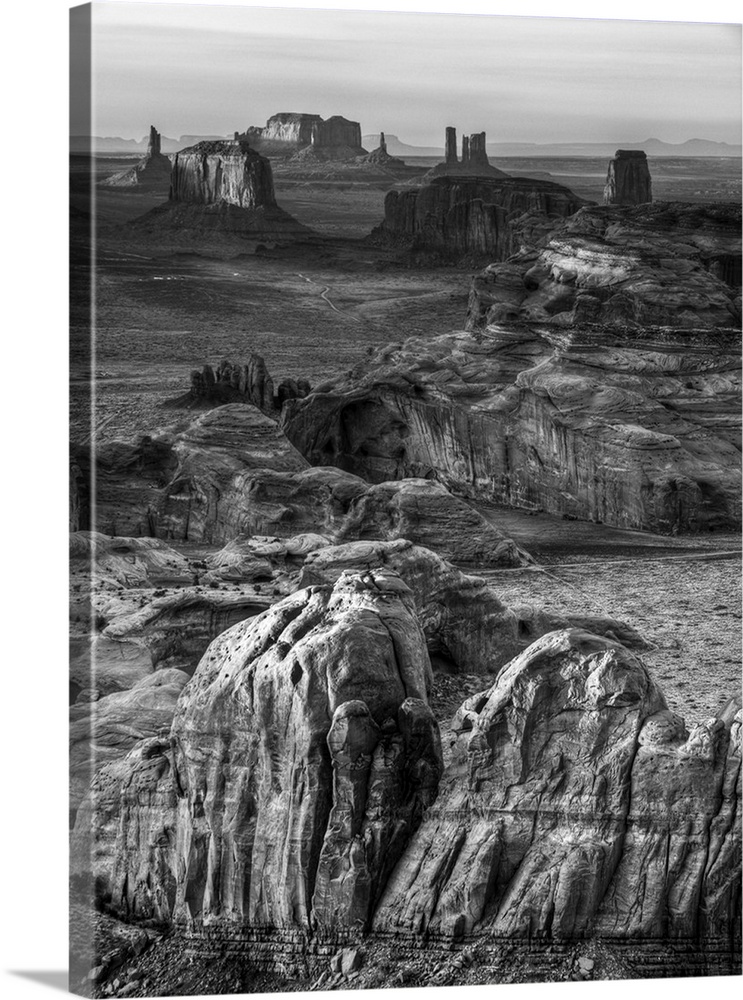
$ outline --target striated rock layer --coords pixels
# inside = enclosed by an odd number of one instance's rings
[[[736,331],[637,330],[618,340],[616,332],[596,327],[570,331],[537,324],[530,326],[489,326],[487,330],[416,339],[386,348],[336,386],[285,405],[281,424],[295,447],[313,463],[329,463],[374,482],[416,476],[438,479],[452,489],[505,502],[620,526],[668,533],[738,527],[740,514],[740,346]]]
[[[448,171],[418,188],[389,191],[385,199],[385,219],[373,233],[373,238],[395,243],[414,251],[428,251],[455,258],[465,255],[487,256],[501,261],[519,247],[514,235],[513,221],[526,212],[562,217],[571,215],[587,203],[567,188],[553,182],[526,178],[478,176],[470,174],[449,176]]]
[[[276,206],[270,162],[250,147],[247,142],[237,141],[205,141],[174,154],[171,182],[170,201],[207,205],[226,204],[244,208],[255,208],[261,206]]]
[[[741,208],[732,204],[708,205],[657,202],[623,209],[615,206],[585,208],[566,221],[554,223],[547,234],[529,233],[529,219],[519,223],[524,246],[506,262],[492,264],[476,277],[471,290],[468,321],[472,327],[509,321],[549,323],[568,327],[599,324],[623,330],[662,325],[692,329],[741,326]]]
[[[529,941],[534,945],[590,939],[639,946],[664,938],[691,951],[714,950],[732,972],[740,946],[740,711],[731,710],[688,733],[639,660],[619,644],[574,629],[548,633],[504,668],[490,689],[465,701],[455,717],[452,761],[443,772],[438,728],[426,701],[431,672],[411,593],[396,574],[376,569],[365,575],[343,574],[333,587],[314,587],[298,592],[250,622],[235,626],[212,644],[178,702],[169,740],[145,739],[124,759],[100,770],[80,814],[73,839],[73,867],[96,878],[100,902],[121,918],[170,924],[208,947],[243,948],[252,961],[278,963],[294,950],[307,953],[365,933],[433,949],[457,942]]]

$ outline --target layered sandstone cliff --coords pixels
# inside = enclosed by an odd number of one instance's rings
[[[230,205],[250,209],[262,206],[276,206],[270,162],[242,141],[207,141],[174,153],[171,181],[170,201],[201,205]]]
[[[736,330],[635,330],[623,337],[598,327],[572,331],[536,324],[529,326],[491,325],[485,330],[416,339],[383,350],[338,385],[285,405],[281,422],[288,437],[311,463],[328,462],[375,482],[413,476],[436,478],[453,490],[614,525],[672,533],[737,526],[740,514],[740,342]]]
[[[473,281],[467,325],[474,327],[509,321],[540,322],[569,327],[598,324],[619,329],[661,326],[692,329],[740,326],[741,242],[741,209],[734,204],[704,205],[658,202],[634,207],[587,207],[528,241],[530,219],[521,220],[518,226],[521,242],[531,242],[505,262],[490,265]]]
[[[503,260],[519,246],[513,222],[525,213],[534,213],[550,217],[567,217],[587,203],[565,187],[552,182],[527,178],[460,176],[446,173],[417,188],[389,191],[385,199],[385,218],[381,225],[373,231],[372,238],[397,244],[413,251],[429,251],[445,257],[488,256],[492,259]]]

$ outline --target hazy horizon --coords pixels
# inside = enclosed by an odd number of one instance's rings
[[[412,145],[442,147],[444,126],[455,125],[462,134],[486,130],[489,143],[623,142],[655,138],[674,144],[695,138],[741,145],[741,25],[520,17],[106,3],[93,3],[94,122],[71,121],[71,133],[141,139],[153,123],[164,136],[227,134],[263,123],[280,110],[342,116],[360,122],[364,135],[385,131]]]

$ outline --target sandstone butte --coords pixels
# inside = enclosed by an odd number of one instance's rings
[[[229,140],[206,140],[173,154],[168,201],[128,224],[144,234],[151,231],[156,234],[171,229],[194,230],[218,230],[256,238],[303,237],[312,232],[277,205],[270,161],[242,139]]]
[[[640,952],[649,944],[657,970],[678,968],[678,952],[718,973],[735,972],[740,884],[740,711],[733,706],[688,732],[638,658],[618,642],[570,628],[547,633],[504,666],[490,688],[466,700],[455,715],[449,764],[444,766],[438,726],[427,703],[433,675],[412,592],[392,569],[372,569],[298,591],[255,618],[236,625],[214,640],[177,702],[170,735],[142,740],[126,757],[101,767],[79,812],[72,845],[73,869],[79,878],[92,877],[107,912],[131,922],[173,928],[196,952],[225,947],[269,968],[288,968],[351,941],[389,940],[437,952],[465,942],[496,952],[506,944],[590,941]]]

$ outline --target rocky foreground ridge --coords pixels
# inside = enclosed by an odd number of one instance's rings
[[[733,708],[688,732],[642,664],[622,645],[576,629],[550,632],[502,668],[491,688],[466,700],[455,716],[445,767],[439,731],[427,701],[433,675],[412,594],[395,572],[343,573],[334,585],[308,587],[217,637],[179,697],[169,738],[144,739],[126,758],[101,768],[78,817],[72,855],[79,875],[92,874],[107,911],[129,921],[172,926],[197,949],[238,949],[268,967],[326,961],[340,943],[394,939],[432,950],[464,943],[497,951],[504,941],[556,943],[586,939],[638,945],[664,938],[671,966],[674,945],[704,956],[714,970],[732,972],[740,946],[740,712]]]

